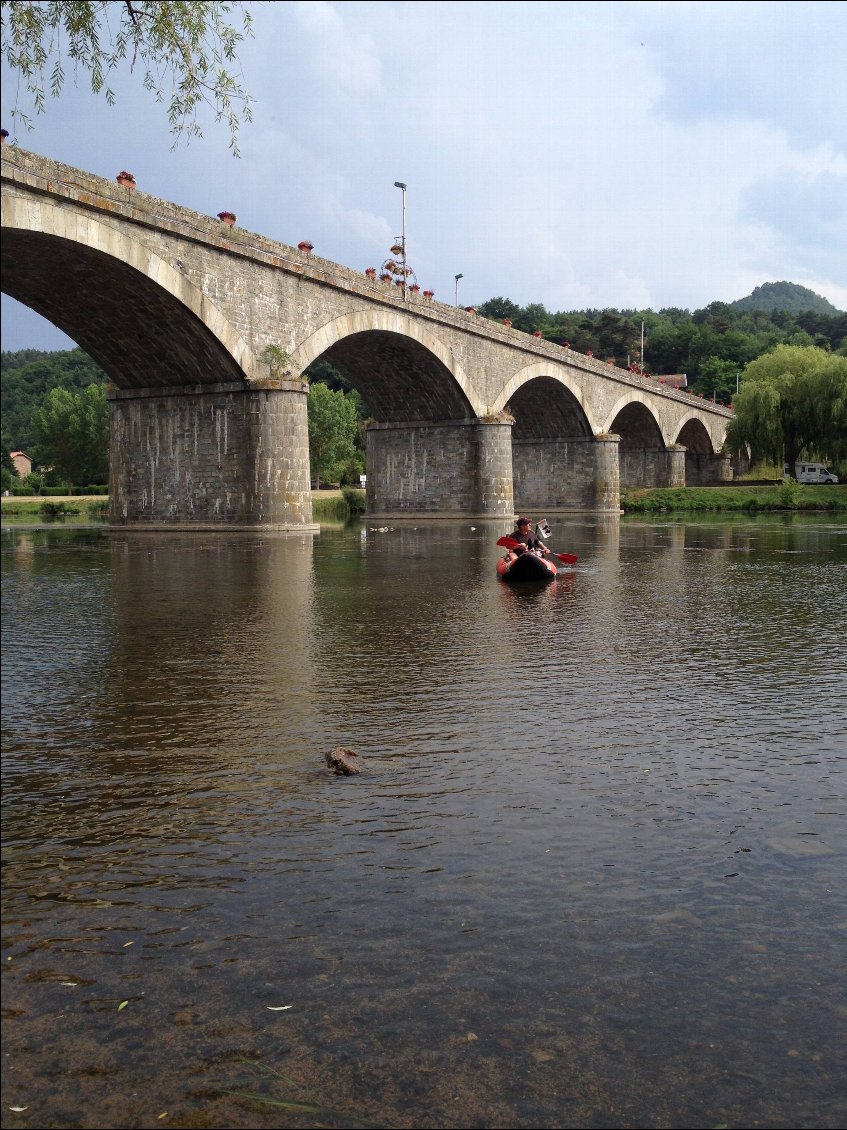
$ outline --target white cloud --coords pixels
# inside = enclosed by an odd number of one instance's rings
[[[680,306],[692,309],[745,295],[762,282],[782,279],[804,283],[843,307],[847,277],[847,236],[841,192],[847,166],[845,83],[833,81],[843,71],[847,10],[842,4],[600,3],[339,3],[317,1],[256,6],[256,38],[242,50],[243,70],[256,101],[254,122],[241,130],[242,161],[229,158],[222,126],[209,125],[205,139],[172,152],[164,114],[126,78],[114,111],[79,90],[50,105],[24,146],[106,177],[131,167],[145,189],[210,215],[230,207],[250,229],[290,243],[309,237],[322,255],[356,268],[379,264],[400,227],[400,196],[393,181],[407,181],[409,256],[421,283],[450,298],[458,271],[467,303],[500,295],[558,310],[591,307]],[[3,120],[13,83],[3,83]]]
[[[338,7],[321,0],[302,0],[294,5],[297,20],[311,39],[315,66],[344,91],[356,95],[378,91],[381,85],[381,64],[373,38],[369,34],[356,31],[351,27],[349,18],[343,19]]]

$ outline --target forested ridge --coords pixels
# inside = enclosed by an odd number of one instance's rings
[[[735,303],[714,302],[695,312],[673,307],[655,311],[600,309],[552,313],[539,303],[521,307],[505,298],[494,298],[476,308],[479,315],[510,322],[513,327],[555,342],[625,368],[635,367],[653,375],[686,374],[688,387],[724,404],[730,404],[745,365],[780,344],[817,347],[847,357],[847,315],[813,292],[796,284],[776,283],[757,288],[752,295]],[[771,305],[776,301],[793,305],[794,311]],[[755,308],[748,305],[755,294],[759,296]],[[645,354],[641,359],[642,327]],[[806,309],[796,309],[798,303],[805,303]]]

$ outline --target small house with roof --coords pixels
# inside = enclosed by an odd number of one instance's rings
[[[24,451],[11,451],[10,458],[17,474],[22,480],[32,472],[32,460]]]

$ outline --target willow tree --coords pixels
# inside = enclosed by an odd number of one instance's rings
[[[837,459],[847,456],[847,359],[816,347],[781,345],[748,364],[741,377],[740,387],[733,404],[735,415],[728,428],[728,444],[734,452],[749,448],[754,462],[767,461],[793,466],[805,454]]]
[[[32,129],[32,119],[21,107],[21,99],[28,99],[37,115],[45,111],[48,97],[60,97],[69,65],[76,72],[87,72],[92,91],[113,105],[117,98],[108,82],[124,62],[158,101],[167,103],[167,116],[174,139],[203,135],[197,116],[203,104],[212,109],[216,121],[227,121],[232,152],[238,156],[237,138],[241,120],[251,121],[251,100],[238,72],[237,50],[246,35],[252,35],[252,18],[244,3],[170,2],[166,0],[1,0],[0,9],[3,60],[20,80],[12,112],[12,121]],[[241,9],[240,30],[227,20],[234,9]]]

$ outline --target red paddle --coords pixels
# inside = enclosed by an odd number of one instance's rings
[[[496,545],[510,549],[514,549],[525,544],[507,536],[503,536],[497,541]],[[551,552],[552,555],[565,564],[575,564],[578,560],[578,556],[571,554],[555,553]]]

